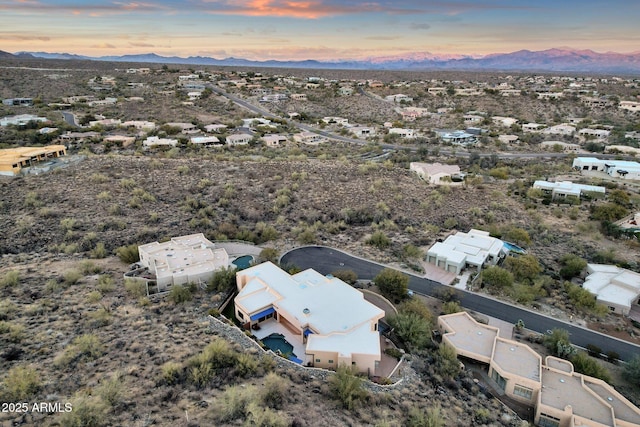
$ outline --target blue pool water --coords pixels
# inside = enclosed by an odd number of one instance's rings
[[[231,262],[237,267],[238,270],[242,270],[250,267],[254,259],[253,256],[249,255],[245,255],[238,258]]]
[[[526,250],[512,243],[508,242],[503,242],[504,247],[508,249],[509,251],[520,254],[526,254]]]
[[[266,337],[261,340],[263,344],[276,353],[278,353],[284,356],[288,356],[290,358],[296,358],[296,356],[293,352],[293,347],[285,338],[282,334],[273,333]]]

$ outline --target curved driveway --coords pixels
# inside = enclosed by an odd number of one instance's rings
[[[624,341],[578,326],[542,315],[534,311],[511,305],[484,295],[456,289],[459,295],[460,304],[464,307],[514,324],[521,318],[528,329],[541,333],[557,328],[568,330],[573,344],[584,348],[589,344],[597,345],[603,352],[614,351],[620,355],[621,360],[629,360],[640,353],[640,346]],[[294,265],[300,269],[312,268],[323,274],[328,274],[338,269],[350,269],[357,273],[359,279],[372,280],[385,266],[365,259],[359,258],[329,247],[312,246],[294,249],[284,254],[281,258],[281,265]],[[450,287],[428,279],[408,273],[409,279],[409,288],[415,292],[434,297],[438,297],[439,292]]]

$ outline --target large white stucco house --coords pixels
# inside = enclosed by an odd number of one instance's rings
[[[427,251],[427,262],[435,265],[449,272],[460,274],[463,269],[471,267],[479,271],[484,264],[496,265],[503,258],[507,255],[508,251],[502,240],[489,236],[489,232],[475,229],[471,229],[468,233],[460,232],[447,237],[444,242],[437,242]]]
[[[640,274],[614,265],[588,264],[587,269],[588,274],[582,287],[596,296],[598,302],[607,306],[611,312],[625,315],[629,315],[632,307],[640,304]]]
[[[363,294],[339,279],[331,276],[324,276],[311,268],[291,276],[269,261],[241,271],[236,274],[238,294],[235,298],[235,316],[247,329],[259,327],[261,323],[274,319],[284,328],[297,335],[305,345],[305,355],[296,355],[305,365],[317,367],[335,369],[342,364],[355,367],[359,372],[373,373],[381,358],[380,336],[378,329],[378,321],[384,317],[384,311],[365,300]]]
[[[138,247],[140,259],[139,263],[142,268],[148,270],[148,275],[139,274],[134,277],[143,278],[151,287],[155,281],[158,293],[168,291],[174,285],[178,285],[207,282],[217,270],[229,267],[229,256],[224,248],[216,248],[214,243],[205,238],[202,233],[196,234],[174,237],[169,241],[161,243],[153,242]]]

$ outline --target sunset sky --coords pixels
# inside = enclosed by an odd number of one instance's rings
[[[160,55],[234,57],[256,60],[276,59],[281,60],[317,59],[322,60],[355,59],[420,52],[481,55],[489,53],[510,52],[522,49],[539,50],[555,47],[566,47],[627,53],[640,51],[640,0],[535,0],[472,0],[450,1],[406,0],[245,0],[0,0],[0,50],[11,52],[26,51],[64,52],[96,56],[155,52]]]

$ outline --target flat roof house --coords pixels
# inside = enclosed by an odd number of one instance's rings
[[[169,241],[161,243],[153,242],[138,247],[140,258],[139,264],[151,274],[148,281],[155,281],[159,292],[166,292],[174,285],[203,282],[210,280],[215,271],[229,267],[229,257],[224,248],[216,248],[214,243],[205,238],[202,233],[196,234],[174,237]]]
[[[565,198],[568,196],[574,196],[578,198],[587,194],[592,193],[600,194],[604,196],[605,192],[605,187],[580,184],[576,184],[570,181],[552,182],[538,180],[533,183],[533,188],[543,190],[543,191],[551,194],[553,198]]]
[[[449,272],[459,274],[464,268],[473,267],[479,271],[483,265],[487,264],[496,265],[500,259],[505,257],[508,251],[505,247],[502,240],[489,236],[489,232],[475,229],[471,229],[468,233],[461,232],[448,236],[444,242],[437,242],[427,251],[427,262],[437,266]]]
[[[50,145],[42,147],[20,147],[0,150],[0,175],[14,176],[20,174],[22,169],[36,164],[47,159],[60,157],[66,155],[66,149],[64,145]]]
[[[291,276],[269,261],[241,271],[236,274],[238,294],[235,298],[236,317],[248,330],[265,321],[273,319],[298,336],[306,346],[303,363],[309,366],[334,369],[343,364],[355,367],[358,371],[372,374],[381,359],[380,339],[377,322],[384,317],[384,311],[365,300],[363,294],[339,279],[331,276],[324,276],[311,268]]]
[[[444,178],[461,173],[459,165],[449,165],[438,163],[433,163],[411,162],[410,165],[410,170],[415,172],[423,179],[427,181],[431,184],[438,184]]]
[[[597,301],[609,307],[610,311],[628,316],[632,307],[640,309],[637,304],[640,304],[640,274],[614,265],[588,264],[587,269],[588,274],[584,283],[583,288],[596,295]]]
[[[228,135],[225,139],[227,145],[246,145],[250,142],[253,137],[253,136],[247,133],[241,133],[237,134],[234,134]]]
[[[477,136],[467,132],[458,130],[453,132],[447,131],[436,131],[436,132],[443,142],[448,143],[455,145],[460,145],[464,146],[473,144],[477,143]]]
[[[500,337],[498,328],[478,323],[466,311],[438,317],[438,328],[442,335],[442,344],[452,347],[458,355],[489,365],[489,375],[498,387],[510,398],[532,407],[535,411],[534,424],[545,427],[572,427],[576,426],[601,427],[607,426],[636,427],[640,426],[640,410],[604,381],[574,372],[574,368],[571,362],[551,356],[544,359],[527,345],[516,341]]]
[[[638,180],[640,179],[640,163],[633,161],[627,161],[611,159],[600,159],[593,157],[579,157],[574,159],[572,165],[574,169],[582,171],[595,171],[607,173],[610,176],[623,179]]]

